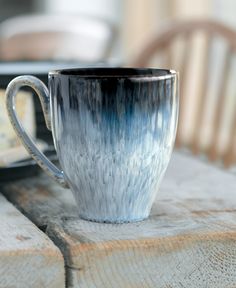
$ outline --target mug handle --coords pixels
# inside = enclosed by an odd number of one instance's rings
[[[51,131],[50,105],[50,100],[48,88],[46,86],[43,82],[34,76],[25,75],[23,76],[19,76],[13,79],[8,85],[6,91],[6,104],[8,115],[10,119],[12,125],[18,136],[28,152],[32,157],[44,171],[63,187],[68,189],[68,185],[65,179],[64,172],[56,167],[36,146],[32,139],[26,132],[19,120],[16,113],[15,101],[15,97],[20,88],[24,86],[29,86],[35,91],[38,96],[40,100],[47,128]]]

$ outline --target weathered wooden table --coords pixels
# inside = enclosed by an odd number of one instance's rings
[[[236,176],[210,166],[190,157],[175,153],[172,158],[171,162],[148,220],[131,224],[121,224],[117,225],[93,223],[81,220],[77,217],[76,206],[70,191],[62,189],[45,175],[12,183],[2,188],[3,193],[7,199],[0,197],[1,224],[0,235],[0,287],[86,287],[90,288],[99,287],[156,287],[205,287],[224,288],[236,287]],[[26,217],[15,208],[7,201],[11,201]]]

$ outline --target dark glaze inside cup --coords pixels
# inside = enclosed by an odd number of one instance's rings
[[[153,76],[160,77],[168,75],[175,74],[175,71],[171,70],[163,69],[141,68],[78,68],[80,69],[74,68],[76,69],[70,69],[56,70],[49,73],[49,74],[72,75],[76,75],[82,77],[114,77],[122,78],[137,77],[147,77]]]

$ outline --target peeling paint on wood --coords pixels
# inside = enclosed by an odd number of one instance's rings
[[[146,221],[134,223],[113,225],[88,222],[78,218],[75,202],[70,191],[61,188],[44,175],[38,178],[16,182],[9,185],[4,188],[5,195],[34,222],[40,227],[44,227],[47,234],[61,250],[64,256],[66,265],[68,287],[160,287],[208,287],[213,288],[236,287],[236,177],[232,175],[186,156],[175,153],[152,210],[150,218]]]

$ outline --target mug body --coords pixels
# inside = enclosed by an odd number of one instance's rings
[[[119,223],[142,220],[148,217],[159,186],[169,162],[175,138],[178,112],[178,83],[177,74],[172,70],[149,69],[115,68],[90,68],[86,69],[74,69],[49,72],[49,89],[51,105],[51,116],[53,137],[60,164],[78,205],[78,212],[81,218],[94,221]]]

